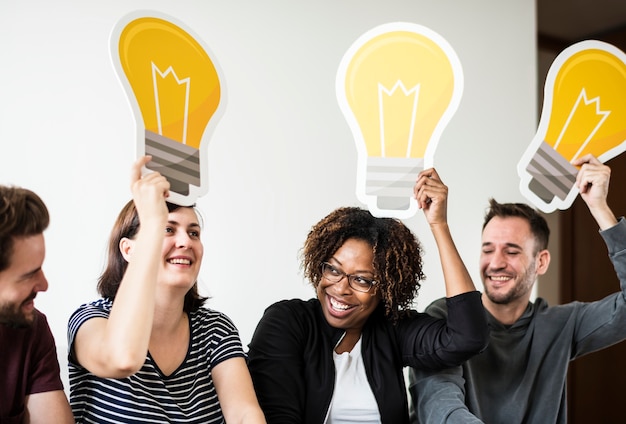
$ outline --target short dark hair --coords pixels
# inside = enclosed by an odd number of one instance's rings
[[[47,228],[49,224],[49,212],[46,206],[40,197],[30,190],[24,188],[5,186],[0,185],[0,271],[7,269],[10,265],[11,258],[13,253],[14,241],[15,238],[32,236],[43,233]]]
[[[107,252],[108,260],[104,271],[98,281],[97,287],[98,291],[102,297],[114,300],[125,272],[128,266],[128,262],[123,257],[119,247],[120,242],[123,238],[134,239],[138,232],[140,226],[139,217],[134,203],[131,199],[121,210],[116,220],[110,235]],[[198,294],[197,281],[190,290],[186,293],[184,303],[184,312],[193,312],[202,306],[207,299]],[[168,211],[172,212],[182,207],[182,206],[167,202]],[[188,207],[194,209],[194,205]]]
[[[494,217],[499,217],[503,218],[510,217],[519,217],[524,219],[529,223],[530,229],[536,241],[536,249],[535,254],[540,251],[548,248],[550,230],[544,217],[535,209],[524,203],[499,203],[492,198],[488,200],[490,205],[485,215],[483,226],[483,231],[489,221]]]
[[[385,309],[385,315],[395,323],[402,313],[410,307],[424,279],[421,246],[418,240],[401,221],[391,218],[378,218],[371,215],[369,211],[355,207],[344,207],[335,210],[312,227],[301,251],[302,265],[305,275],[316,289],[322,279],[321,264],[329,260],[336,251],[349,239],[354,238],[366,241],[372,246],[374,257],[373,266]]]

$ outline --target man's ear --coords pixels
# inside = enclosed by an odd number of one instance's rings
[[[548,269],[551,258],[550,253],[546,248],[538,253],[537,260],[537,275],[543,275]]]
[[[133,244],[134,244],[132,240],[126,237],[125,237],[120,240],[119,244],[119,248],[122,255],[124,259],[128,262],[130,261],[131,253],[132,255]]]

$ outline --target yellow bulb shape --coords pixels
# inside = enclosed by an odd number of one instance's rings
[[[548,73],[544,89],[544,103],[538,130],[534,139],[518,165],[518,172],[520,176],[520,190],[544,212],[551,212],[557,208],[566,210],[572,203],[579,192],[574,188],[578,169],[569,162],[587,154],[592,154],[604,163],[624,150],[626,137],[626,55],[612,45],[594,40],[587,40],[570,46],[558,55]]]
[[[561,67],[554,81],[552,94],[553,102],[548,129],[544,140],[556,149],[564,158],[571,160],[589,153],[598,157],[618,146],[626,139],[626,64],[613,54],[605,50],[595,49],[587,49],[572,55]]]
[[[119,56],[122,67],[131,86],[140,108],[145,128],[173,140],[199,149],[204,129],[220,103],[220,83],[217,71],[211,59],[203,48],[193,37],[176,25],[166,20],[154,17],[147,17],[134,20],[125,27],[119,38]]]
[[[337,75],[336,88],[339,104],[350,126],[356,144],[360,162],[357,171],[357,195],[375,215],[405,218],[414,214],[417,208],[411,192],[418,173],[426,166],[431,166],[435,148],[443,130],[458,107],[463,87],[463,77],[460,62],[451,47],[440,35],[429,29],[412,23],[394,22],[377,27],[365,33],[348,49],[341,62]]]
[[[207,190],[207,180],[206,171],[202,171],[207,144],[201,141],[207,137],[208,129],[214,125],[221,110],[222,87],[217,66],[198,40],[168,17],[131,14],[118,24],[113,34],[111,47],[115,65],[124,86],[131,101],[138,125],[137,155],[150,154],[153,159],[145,166],[164,175],[170,183],[170,201],[186,206],[195,203],[196,198]]]
[[[454,72],[447,54],[431,39],[421,34],[408,31],[394,31],[388,33],[384,33],[366,42],[355,54],[346,71],[345,95],[348,103],[358,122],[366,144],[368,156],[391,157],[405,157],[424,158],[430,138],[451,101],[454,90]]]

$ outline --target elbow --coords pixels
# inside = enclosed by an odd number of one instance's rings
[[[452,350],[449,350],[450,356],[444,361],[445,367],[453,367],[458,366],[475,356],[483,352],[487,347],[489,343],[489,331],[486,327],[485,331],[479,333],[475,333],[472,337],[463,337],[463,343]]]
[[[470,333],[449,333],[445,343],[443,341],[435,351],[435,361],[425,368],[429,369],[442,369],[455,367],[461,365],[469,359],[483,352],[487,347],[489,343],[489,331],[486,326],[484,331],[477,331]]]
[[[473,351],[477,354],[482,352],[488,347],[490,339],[490,329],[486,317],[486,312],[483,316],[484,320],[482,324],[478,326],[479,329],[473,338],[470,338],[470,343]]]
[[[465,359],[468,359],[474,356],[483,352],[487,347],[489,343],[489,333],[488,331],[484,333],[484,337],[475,339],[469,346],[467,351],[468,357]]]
[[[114,378],[121,378],[128,377],[134,374],[140,370],[143,366],[146,359],[146,355],[134,354],[121,355],[111,362],[111,370],[118,376]]]
[[[489,328],[486,324],[482,329],[482,331],[477,331],[473,336],[467,338],[467,344],[466,348],[470,357],[480,353],[484,351],[487,347],[489,343],[490,337],[490,333]]]
[[[470,334],[466,334],[459,339],[463,340],[461,349],[459,349],[459,358],[456,360],[459,362],[451,365],[456,366],[474,356],[483,352],[488,347],[490,336],[490,332],[488,326],[485,325],[481,330]]]
[[[89,370],[95,375],[102,378],[117,378],[115,379],[130,377],[139,371],[143,366],[146,359],[146,355],[135,354],[127,352],[125,353],[118,353],[110,356],[94,370]]]

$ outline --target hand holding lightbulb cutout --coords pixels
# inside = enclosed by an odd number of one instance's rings
[[[414,215],[418,208],[412,192],[416,177],[425,168],[432,167],[435,149],[443,130],[458,107],[463,89],[463,76],[460,61],[451,47],[440,35],[425,27],[411,23],[395,22],[376,27],[359,37],[344,55],[339,67],[336,80],[336,93],[340,107],[351,129],[358,153],[357,179],[357,196],[368,208],[373,215],[406,218]]]
[[[220,70],[196,37],[192,36],[182,25],[173,23],[171,18],[153,13],[140,13],[128,15],[118,23],[111,36],[111,54],[117,72],[131,102],[137,125],[137,156],[152,155],[152,160],[146,164],[146,168],[159,172],[167,178],[171,186],[169,201],[184,206],[189,206],[208,190],[207,154],[208,138],[223,111],[223,84]]]
[[[518,173],[520,177],[520,191],[539,209],[545,212],[551,212],[558,208],[564,210],[570,207],[579,192],[575,184],[578,171],[577,159],[590,154],[603,163],[623,152],[626,148],[626,55],[614,46],[600,41],[590,40],[572,45],[557,56],[548,73],[544,89],[544,103],[538,129],[535,137],[518,164]]]

